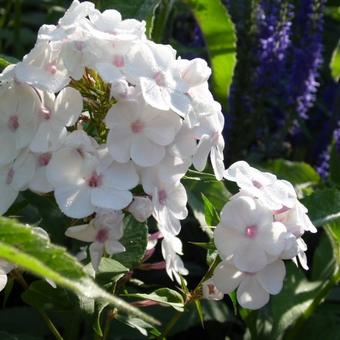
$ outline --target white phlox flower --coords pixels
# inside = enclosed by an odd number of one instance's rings
[[[204,170],[210,152],[210,158],[216,178],[220,181],[223,177],[224,171],[224,157],[223,153],[224,145],[224,139],[222,133],[224,125],[224,117],[221,111],[221,106],[216,102],[214,102],[215,109],[212,114],[208,114],[200,117],[200,124],[195,129],[196,137],[199,141],[197,151],[194,156],[193,163],[196,169],[200,171]]]
[[[225,294],[228,294],[237,288],[237,299],[242,307],[250,309],[259,309],[268,303],[270,295],[276,295],[281,291],[283,284],[283,280],[286,273],[285,267],[283,261],[278,260],[265,266],[262,270],[255,273],[242,272],[229,261],[222,261],[216,268],[213,275],[213,280],[218,290]]]
[[[181,126],[181,120],[179,116],[172,111],[165,112],[146,105],[140,97],[134,100],[119,102],[110,109],[106,118],[106,123],[110,130],[108,137],[108,148],[113,158],[119,162],[127,162],[131,158],[133,162],[142,167],[153,166],[159,163],[165,157],[165,147],[174,141],[175,137]]]
[[[119,211],[99,210],[96,214],[95,218],[91,220],[89,224],[80,225],[68,228],[65,233],[66,236],[85,242],[91,242],[89,249],[92,264],[94,269],[97,271],[102,256],[106,253],[110,256],[117,253],[124,252],[125,248],[119,241],[123,235],[124,224],[123,221],[124,214]]]
[[[34,152],[42,153],[50,151],[58,147],[61,141],[67,134],[66,127],[74,125],[82,112],[83,104],[82,98],[78,90],[68,87],[66,87],[60,92],[56,98],[53,93],[43,92],[41,93],[42,99],[39,115],[39,127],[33,139],[30,144],[30,149]]]
[[[35,159],[33,155],[26,151],[22,151],[19,155],[14,162],[0,167],[0,213],[1,215],[5,213],[13,203],[17,197],[19,192],[27,189],[28,185],[34,176],[35,172]]]
[[[285,246],[285,238],[287,230],[283,224],[279,222],[274,222],[272,213],[252,198],[245,196],[241,196],[232,200],[225,205],[221,213],[221,221],[215,230],[214,235],[215,244],[222,259],[232,257],[233,264],[242,271],[249,272],[256,272],[262,269],[270,262],[279,257]]]
[[[61,42],[54,42],[42,41],[37,43],[33,49],[23,59],[23,61],[16,64],[14,72],[16,79],[42,90],[53,92],[58,92],[66,86],[71,81],[67,70],[60,55],[62,44]]]
[[[219,300],[223,299],[224,295],[223,293],[219,291],[214,282],[212,279],[210,279],[202,283],[202,293],[204,297],[205,298],[211,300]]]
[[[55,152],[52,159],[47,168],[47,177],[49,181],[54,187],[54,194],[57,202],[60,208],[67,216],[75,218],[82,218],[91,215],[97,208],[101,208],[117,210],[124,208],[129,205],[133,198],[130,190],[138,184],[139,179],[134,166],[131,162],[122,164],[114,161],[108,157],[107,148],[94,153],[83,151],[80,146],[66,146]],[[91,150],[91,143],[86,146]]]
[[[180,239],[174,236],[169,236],[163,238],[161,246],[163,258],[165,259],[166,263],[166,269],[167,273],[172,280],[176,280],[181,285],[181,280],[180,275],[184,276],[188,274],[188,270],[184,267],[184,263],[178,254],[182,255],[182,243]]]
[[[53,153],[51,152],[48,152],[44,153],[36,154],[32,153],[35,158],[36,162],[36,166],[35,173],[31,181],[30,181],[28,186],[31,191],[38,193],[47,193],[53,191],[54,188],[52,184],[48,181],[46,173],[47,166],[49,163],[52,157]]]
[[[228,180],[236,182],[244,195],[248,194],[249,195],[258,198],[261,203],[270,209],[278,213],[293,207],[296,203],[297,197],[294,188],[288,181],[282,180],[277,180],[276,176],[267,172],[262,172],[252,167],[245,161],[238,161],[225,170],[224,177]]]
[[[5,84],[0,86],[1,90],[0,95],[0,142],[1,146],[0,159],[0,166],[12,162],[22,149],[28,146],[31,142],[37,129],[37,119],[40,106],[40,101],[38,95],[29,85],[13,83],[11,84]]]

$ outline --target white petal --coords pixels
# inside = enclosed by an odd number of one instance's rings
[[[119,80],[122,76],[121,72],[114,65],[107,63],[97,63],[96,66],[95,66],[102,79],[106,82],[111,83],[113,83]]]
[[[234,290],[238,287],[243,277],[242,273],[230,263],[225,261],[224,261],[218,265],[214,271],[213,276],[213,280],[218,290],[225,294],[228,294]]]
[[[285,227],[281,222],[275,222],[271,224],[265,225],[261,231],[261,238],[259,241],[266,252],[273,256],[277,256],[283,251],[286,244],[285,235],[287,231]]]
[[[268,264],[268,260],[264,250],[252,241],[249,241],[248,244],[243,245],[235,250],[233,260],[234,265],[240,270],[244,272],[254,273],[264,268]]]
[[[144,130],[145,135],[155,143],[164,146],[170,144],[174,139],[176,134],[181,126],[181,119],[173,112],[169,111],[159,115],[155,118],[147,122],[146,126]]]
[[[227,228],[220,224],[216,228],[214,232],[214,242],[218,251],[219,255],[224,259],[233,254],[237,248],[242,247],[247,243],[247,241],[244,236],[239,233],[231,228]]]
[[[131,157],[134,162],[138,165],[144,167],[154,166],[160,162],[164,158],[165,154],[165,147],[156,144],[152,142],[146,137],[142,135],[136,135],[132,141],[131,150]]]
[[[114,254],[120,253],[126,251],[125,247],[119,242],[114,240],[110,240],[106,242],[105,243],[105,251],[111,256]]]
[[[148,78],[140,78],[140,85],[142,90],[143,96],[143,97],[148,104],[155,108],[168,111],[170,107],[168,98],[164,97],[163,92],[160,86],[157,85],[155,81]]]
[[[190,110],[191,106],[191,102],[190,97],[186,94],[175,90],[170,92],[170,105],[171,109],[181,116],[185,118],[188,114]]]
[[[97,271],[99,266],[99,264],[104,252],[104,245],[97,242],[93,242],[89,247],[89,249],[91,260],[92,265],[95,271]]]
[[[281,291],[283,284],[283,280],[285,276],[286,272],[284,262],[279,260],[269,264],[259,272],[256,275],[257,279],[263,288],[269,293],[273,295],[277,294]]]
[[[128,162],[130,159],[131,137],[130,129],[122,127],[116,127],[111,129],[108,135],[108,142],[107,140],[109,152],[111,153],[113,159],[119,162],[124,163]]]
[[[238,301],[242,307],[254,310],[262,307],[269,302],[269,295],[267,291],[261,286],[254,275],[246,275],[242,281],[237,291],[237,297]]]
[[[128,190],[133,188],[139,183],[139,178],[137,173],[135,167],[132,162],[122,164],[117,162],[113,162],[113,163],[108,169],[104,171],[103,176],[103,185],[111,187],[115,189],[122,190]]]
[[[129,191],[117,190],[110,188],[101,187],[99,188],[93,188],[91,195],[91,203],[95,206],[99,208],[118,210],[122,209],[126,207],[131,203],[133,196]]]
[[[87,186],[68,185],[55,188],[54,194],[58,205],[61,211],[66,215],[73,218],[84,218],[94,213],[94,207],[91,203],[91,199],[90,197],[91,193],[91,189]]]
[[[198,145],[197,147],[197,151],[194,156],[193,159],[193,164],[195,168],[199,171],[203,171],[206,166],[207,159],[210,151],[212,147],[210,136],[206,135],[204,135],[200,140]]]
[[[8,279],[7,280],[7,275],[5,274],[0,274],[0,291],[2,291],[5,287],[7,283]]]
[[[1,191],[0,200],[0,215],[4,214],[10,207],[14,202],[18,194],[18,191],[15,190],[11,187],[10,186],[1,184],[0,187],[0,193]]]
[[[72,238],[82,241],[87,242],[91,242],[95,241],[97,230],[93,228],[91,224],[83,224],[85,225],[80,225],[72,227],[70,227],[66,230],[65,235]]]
[[[60,92],[57,97],[55,103],[55,114],[62,123],[66,126],[70,126],[75,124],[81,113],[83,108],[83,100],[81,94],[76,90],[72,88],[68,87]]]

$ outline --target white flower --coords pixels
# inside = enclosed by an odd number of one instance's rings
[[[33,139],[30,144],[30,149],[35,152],[44,153],[55,149],[60,143],[61,139],[65,137],[67,133],[66,127],[74,125],[79,117],[81,113],[83,106],[82,98],[79,92],[73,88],[67,87],[60,92],[56,98],[55,98],[54,94],[46,92],[42,93],[43,100],[40,110],[40,122],[39,127]]]
[[[106,118],[106,123],[110,129],[108,137],[108,148],[113,158],[119,162],[127,162],[131,158],[137,165],[145,167],[148,166],[153,166],[160,162],[165,156],[165,146],[169,145],[174,139],[181,126],[181,120],[173,111],[166,112],[155,109],[145,104],[140,100],[119,102],[110,109]]]
[[[144,222],[152,215],[153,209],[153,205],[151,200],[147,197],[139,197],[135,196],[131,204],[129,205],[128,210],[133,216],[136,220],[140,222]]]
[[[104,253],[104,251],[111,256],[117,253],[124,252],[125,248],[119,241],[123,234],[123,229],[124,225],[123,220],[124,215],[120,212],[102,210],[97,213],[95,218],[91,220],[89,224],[82,225],[71,227],[66,230],[65,235],[85,242],[92,242],[89,248],[91,260],[94,269],[97,271],[99,266],[100,260]]]
[[[310,220],[307,214],[308,210],[303,204],[296,200],[296,205],[292,208],[285,211],[281,213],[275,213],[275,220],[280,222],[284,224],[289,232],[293,233],[297,237],[302,236],[305,231],[309,231],[313,233],[317,233],[317,230]]]
[[[226,203],[221,213],[221,221],[215,230],[214,235],[214,241],[218,251],[223,260],[232,256],[233,263],[239,270],[253,273],[262,269],[270,262],[278,258],[285,246],[286,228],[281,222],[273,222],[273,217],[272,212],[250,197],[244,196],[240,196]]]
[[[70,80],[67,70],[60,56],[60,51],[62,44],[61,42],[56,42],[40,41],[35,46],[23,59],[23,61],[16,64],[14,71],[16,77],[20,82],[24,82],[42,90],[53,92],[58,92],[68,84]]]
[[[128,61],[125,69],[125,73],[129,82],[136,85],[140,85],[142,90],[143,96],[146,102],[150,105],[158,109],[167,111],[171,109],[183,117],[187,115],[191,105],[189,96],[187,94],[189,86],[181,77],[180,72],[175,66],[176,58],[176,52],[170,45],[160,45],[149,41],[144,44],[137,44],[131,50],[128,55]]]
[[[261,271],[254,273],[248,273],[239,271],[233,264],[227,261],[224,261],[217,266],[214,272],[213,280],[219,290],[224,294],[228,294],[237,288],[237,300],[242,307],[250,309],[259,309],[269,302],[269,294],[273,295],[277,294],[281,291],[286,271],[283,261],[278,260],[265,266]]]
[[[188,270],[184,266],[182,259],[177,255],[182,253],[182,244],[180,239],[174,236],[168,236],[163,239],[161,245],[163,258],[165,259],[166,263],[166,269],[167,273],[172,280],[176,280],[181,285],[181,280],[179,275],[188,275]]]
[[[29,145],[37,129],[37,123],[38,109],[40,106],[39,98],[34,90],[30,86],[18,84],[9,85],[5,85],[1,86],[0,103],[0,141],[1,147],[0,160],[0,164],[7,164],[14,160],[20,150]]]
[[[117,210],[124,208],[132,201],[132,194],[128,190],[134,188],[138,183],[138,176],[132,163],[121,164],[107,159],[106,155],[108,151],[102,150],[104,155],[95,155],[79,152],[79,148],[62,148],[56,152],[48,166],[47,173],[48,180],[55,186],[54,194],[59,207],[65,215],[75,218],[82,218],[91,215],[97,208],[101,208]]]
[[[218,290],[213,280],[211,279],[210,279],[202,283],[202,291],[204,298],[211,300],[219,300],[223,299],[224,295],[223,293]]]
[[[254,168],[249,166],[249,164],[244,161],[238,161],[225,170],[224,177],[229,180],[236,182],[240,188],[243,195],[250,195],[259,199],[261,203],[273,211],[280,212],[284,211],[288,208],[292,208],[296,204],[297,198],[294,188],[288,181],[282,180],[277,180],[276,176],[267,172],[262,172]]]
[[[196,169],[200,171],[203,171],[206,165],[207,158],[210,152],[210,157],[214,172],[217,179],[220,180],[223,178],[224,170],[224,157],[223,153],[224,147],[224,141],[222,133],[224,125],[224,117],[221,111],[221,107],[218,103],[214,102],[213,109],[213,113],[200,117],[200,124],[195,128],[196,132],[196,137],[199,141],[198,147],[193,159],[193,163]]]
[[[0,190],[1,194],[0,199],[0,214],[4,214],[9,208],[15,200],[19,192],[27,189],[28,184],[32,179],[34,175],[35,171],[35,160],[32,154],[25,151],[23,151],[16,159],[13,163],[6,165],[0,167]]]
[[[48,153],[34,154],[33,155],[36,160],[36,167],[35,174],[31,181],[30,181],[28,186],[31,191],[39,193],[47,193],[53,191],[53,187],[51,183],[48,181],[46,173],[47,166],[49,163],[52,157],[52,152],[46,152]]]

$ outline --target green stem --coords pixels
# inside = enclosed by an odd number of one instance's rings
[[[184,311],[187,306],[198,299],[201,298],[201,287],[203,282],[207,280],[212,276],[213,272],[218,264],[222,261],[221,260],[217,255],[215,259],[213,262],[206,273],[200,281],[194,290],[189,294],[187,299],[184,304]],[[172,330],[181,317],[184,312],[177,312],[170,320],[167,324],[164,330],[160,336],[158,338],[159,340],[166,339],[166,337]]]
[[[162,0],[158,8],[156,17],[155,17],[152,29],[152,40],[157,43],[161,43],[164,37],[164,33],[167,26],[170,13],[174,3],[174,0]]]
[[[38,311],[45,323],[48,328],[57,340],[63,340],[63,338],[60,334],[57,329],[44,311],[39,308],[35,306],[32,306]],[[16,270],[12,272],[13,274],[14,279],[22,286],[24,290],[28,290],[29,286],[24,278],[21,273],[17,270]]]

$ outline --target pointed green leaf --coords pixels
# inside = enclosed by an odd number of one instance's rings
[[[208,226],[217,226],[218,223],[219,225],[220,219],[219,214],[213,205],[206,196],[202,193],[202,198],[204,206],[204,208],[205,220]]]
[[[70,290],[77,294],[90,298],[107,302],[123,312],[134,315],[148,322],[157,324],[157,321],[124,301],[108,293],[95,284],[93,280],[87,275],[78,261],[67,253],[64,248],[51,244],[47,239],[39,234],[32,228],[20,224],[14,220],[0,217],[0,257],[25,269],[41,277],[51,280],[57,284]]]
[[[208,50],[212,68],[212,75],[214,90],[217,100],[227,107],[227,97],[229,92],[229,88],[232,81],[234,69],[236,62],[236,39],[234,26],[226,9],[220,0],[187,0],[187,2],[191,8],[196,19],[202,31]]]

